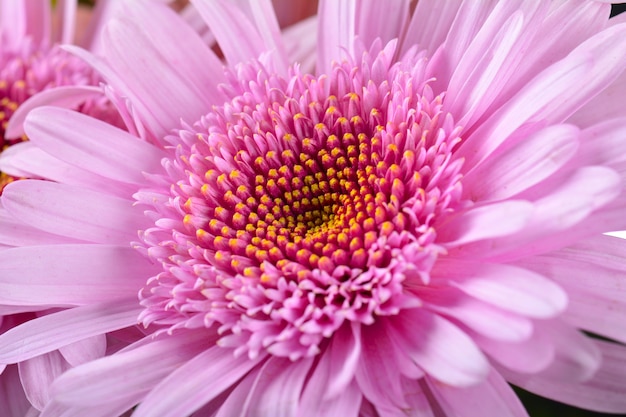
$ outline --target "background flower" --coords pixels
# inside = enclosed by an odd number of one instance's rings
[[[589,338],[579,328],[623,342],[623,298],[620,291],[624,242],[600,233],[624,228],[623,155],[624,120],[620,101],[611,97],[613,83],[621,87],[626,49],[623,23],[607,21],[608,5],[580,1],[576,17],[560,2],[420,2],[412,15],[409,1],[382,11],[380,2],[320,2],[315,65],[287,66],[294,57],[282,40],[268,1],[243,5],[198,0],[194,3],[217,40],[230,68],[223,76],[220,62],[188,26],[166,8],[128,1],[124,13],[109,25],[103,39],[104,61],[76,48],[72,50],[101,72],[131,134],[78,113],[54,108],[36,108],[28,117],[24,128],[40,152],[88,173],[78,185],[73,171],[56,183],[24,181],[8,186],[2,198],[4,225],[17,225],[38,239],[0,252],[0,291],[4,305],[42,304],[44,286],[53,286],[45,301],[76,306],[48,316],[55,333],[42,334],[43,320],[33,320],[0,337],[0,360],[10,364],[26,355],[13,347],[20,340],[36,340],[41,350],[116,329],[137,307],[132,297],[141,288],[142,320],[154,334],[112,355],[69,370],[54,383],[54,395],[42,414],[115,415],[141,402],[134,415],[346,415],[526,415],[506,380],[540,394],[583,407],[612,412],[624,412],[624,346]],[[0,164],[17,164],[25,146],[19,145]],[[127,246],[141,232],[136,252]]]
[[[77,44],[93,49],[97,39],[95,32],[75,35],[75,17],[77,6],[75,1],[61,1],[54,10],[47,0],[36,0],[14,1],[0,2],[0,149],[3,155],[13,152],[8,146],[27,140],[21,125],[26,113],[33,108],[43,104],[54,104],[74,108],[81,112],[113,124],[122,125],[116,110],[98,87],[102,80],[99,75],[83,62],[60,48],[59,42],[71,42],[76,38]],[[48,399],[48,384],[58,375],[69,367],[104,354],[105,346],[103,335],[94,338],[56,346],[62,350],[47,350],[42,356],[32,355],[18,365],[1,366],[3,371],[0,377],[0,414],[10,416],[34,415]],[[29,155],[38,152],[29,144],[25,144],[26,153],[19,170],[7,165],[0,172],[0,195],[7,183],[19,177],[30,177],[56,179],[55,169],[49,170],[45,160],[31,159]],[[59,311],[59,306],[41,306],[5,305],[0,310],[1,334],[9,334],[12,328],[31,319]],[[19,225],[3,223],[0,241],[0,251],[19,243],[13,238],[6,238],[8,232],[19,234]],[[93,13],[91,24],[95,31],[114,2],[110,2],[102,5]],[[37,171],[40,175],[34,174],[33,169]]]

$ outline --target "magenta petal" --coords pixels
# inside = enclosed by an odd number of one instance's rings
[[[465,179],[468,186],[464,191],[473,201],[491,201],[509,198],[539,183],[560,169],[574,154],[578,148],[578,140],[579,132],[576,127],[569,125],[553,125],[527,137],[512,147],[505,150],[495,158],[490,158],[467,173]]]
[[[435,51],[444,41],[456,16],[462,1],[463,0],[450,0],[446,1],[432,0],[420,0],[417,5],[404,38],[401,52],[404,53],[413,45],[418,45],[428,51],[431,56]],[[430,18],[437,15],[436,19]]]
[[[7,38],[2,40],[11,48],[19,49],[19,45],[24,42],[24,37],[31,36],[34,43],[44,42],[49,40],[51,17],[51,4],[46,0],[27,0],[18,2],[13,1],[1,2],[0,9],[0,27],[4,29],[3,33]],[[12,28],[12,30],[6,30],[6,28]]]

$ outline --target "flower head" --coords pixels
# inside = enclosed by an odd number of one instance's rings
[[[600,411],[624,412],[624,348],[621,344],[589,338],[582,329],[625,343],[619,275],[625,270],[624,241],[600,234],[624,228],[624,157],[616,151],[626,125],[621,104],[607,97],[613,84],[622,82],[626,61],[626,25],[608,20],[608,4],[580,1],[584,14],[572,17],[560,2],[420,2],[413,13],[407,0],[383,11],[381,2],[320,2],[314,68],[306,58],[312,38],[288,36],[311,27],[308,20],[280,35],[270,2],[231,3],[199,0],[192,2],[216,38],[228,64],[226,68],[188,25],[165,7],[129,0],[123,14],[111,21],[103,36],[103,60],[76,48],[70,49],[100,71],[129,128],[126,132],[77,112],[45,106],[30,112],[24,128],[36,149],[72,169],[58,183],[25,180],[8,186],[2,197],[1,226],[12,224],[32,239],[0,252],[0,303],[7,305],[62,305],[72,307],[48,316],[56,322],[54,334],[36,334],[34,326],[19,326],[0,340],[0,363],[14,363],[33,353],[10,348],[30,336],[44,349],[129,326],[128,317],[138,317],[149,335],[118,352],[71,369],[55,381],[43,415],[78,414],[117,415],[139,404],[133,415],[244,415],[259,416],[526,415],[506,381],[551,398]],[[0,164],[20,164],[21,145]],[[3,238],[15,242],[19,236],[10,232]]]

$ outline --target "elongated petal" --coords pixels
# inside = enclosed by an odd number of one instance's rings
[[[579,407],[600,412],[622,414],[626,412],[626,349],[621,345],[597,340],[593,341],[602,353],[602,361],[599,369],[590,379],[582,383],[577,383],[573,381],[564,379],[557,381],[536,376],[524,376],[511,373],[506,373],[507,380],[527,390],[555,400]]]
[[[461,4],[462,0],[452,0],[443,2],[436,0],[422,0],[417,3],[417,6],[413,14],[403,41],[402,46],[401,53],[405,53],[411,46],[416,45],[427,50],[431,56],[437,48],[442,44],[445,39],[456,16],[458,10]],[[431,16],[437,16],[437,19],[432,19]]]
[[[130,294],[135,294],[157,270],[134,249],[125,247],[101,245],[71,244],[19,247],[0,251],[0,299],[4,305],[76,305],[101,302],[126,297]]]
[[[506,265],[445,260],[439,260],[433,271],[433,280],[444,280],[471,296],[505,310],[531,317],[543,318],[552,317],[563,311],[567,304],[567,297],[565,292],[558,286],[550,280],[534,272],[524,269]]]
[[[472,387],[460,388],[439,384],[427,378],[430,388],[441,407],[450,415],[469,417],[473,416],[490,417],[528,417],[525,409],[513,390],[496,370],[492,369],[487,378],[478,385]]]
[[[489,371],[488,362],[473,341],[456,326],[439,316],[420,309],[404,310],[403,314],[392,318],[390,322],[395,329],[395,340],[401,341],[405,350],[412,359],[431,376],[441,382],[459,387],[472,385],[480,382],[486,377]]]
[[[164,417],[168,416],[175,417],[190,414],[234,384],[259,362],[263,356],[251,361],[246,355],[234,358],[232,350],[216,346],[201,353],[173,372],[149,393],[134,413],[136,417],[159,415]]]
[[[126,403],[128,409],[142,398],[144,394],[158,384],[164,377],[190,359],[205,347],[210,338],[203,334],[195,333],[186,338],[180,338],[170,337],[154,340],[126,351],[90,362],[72,369],[59,378],[54,384],[52,394],[53,399],[61,404],[75,405],[79,407],[87,404],[95,409],[100,409],[108,407],[115,407],[115,403]]]
[[[99,303],[65,310],[47,315],[31,320],[0,335],[0,363],[16,363],[60,348],[85,339],[136,324],[140,309],[137,301],[133,299],[104,303]]]
[[[44,181],[32,181],[26,180],[17,182],[14,186],[6,189],[2,196],[2,204],[13,217],[25,223],[47,232],[76,239],[98,243],[124,245],[136,239],[136,231],[145,227],[147,220],[139,209],[133,209],[131,201],[76,187]]]
[[[512,234],[522,229],[529,221],[533,208],[531,203],[524,201],[505,201],[472,209],[454,218],[450,221],[439,228],[439,238],[442,242],[446,242],[450,246],[456,246],[468,243]]]
[[[18,49],[24,38],[30,36],[36,44],[37,43],[48,40],[50,35],[51,13],[51,4],[46,0],[27,0],[18,2],[10,1],[0,3],[0,27],[5,28],[11,28],[11,30],[2,30],[6,37],[3,41],[7,43],[9,47]]]
[[[246,400],[247,412],[241,416],[248,417],[298,417],[299,401],[306,376],[313,362],[311,358],[301,359],[294,363],[285,358],[275,358],[270,358],[262,366],[250,390],[250,394]]]
[[[346,52],[350,54],[354,47],[354,41],[356,33],[356,13],[357,5],[355,0],[349,0],[338,2],[330,0],[321,0],[318,12],[318,37],[317,60],[316,70],[318,74],[329,72],[333,61],[341,62],[344,57]]]
[[[35,108],[47,105],[53,105],[68,108],[73,108],[88,99],[96,97],[102,96],[103,92],[100,88],[89,86],[63,86],[42,91],[35,95],[29,98],[18,107],[9,120],[5,134],[9,138],[16,138],[21,136],[25,133],[23,129],[23,124],[28,113]]]
[[[469,167],[473,166],[500,146],[513,132],[524,124],[532,124],[538,117],[545,122],[562,122],[621,74],[626,54],[626,24],[612,27],[587,40],[568,56],[547,69],[526,85],[518,94],[492,115],[489,121],[484,124],[470,136],[459,151],[464,156]],[[580,78],[592,81],[580,87]],[[488,142],[480,138],[490,137]]]
[[[540,131],[526,138],[515,146],[503,152],[496,158],[491,158],[468,173],[465,177],[465,183],[470,186],[464,190],[473,201],[489,201],[509,198],[535,185],[555,172],[565,164],[574,154],[578,148],[578,129],[570,125],[555,125]]]
[[[63,243],[79,243],[73,239],[44,232],[31,226],[23,224],[10,215],[6,210],[0,208],[0,244],[12,246],[43,245]]]
[[[17,364],[13,366],[9,366],[0,373],[0,413],[5,416],[12,417],[25,416],[31,406],[23,390],[19,377]]]
[[[162,151],[157,148],[130,136],[125,132],[108,124],[81,114],[66,109],[51,107],[44,107],[36,109],[29,113],[25,125],[25,131],[32,141],[48,153],[65,161],[71,161],[74,165],[102,176],[124,182],[139,184],[145,184],[144,172],[159,172],[161,168],[161,159],[164,155]],[[88,130],[90,135],[83,134],[83,130]]]

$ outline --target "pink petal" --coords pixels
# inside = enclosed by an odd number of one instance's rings
[[[389,323],[382,322],[367,326],[360,326],[361,332],[361,353],[355,373],[356,382],[364,396],[379,409],[385,410],[390,413],[394,410],[399,410],[408,406],[405,401],[403,389],[401,385],[401,363],[403,359],[399,358],[392,343],[394,332],[390,332],[386,328]],[[360,327],[356,325],[352,326],[356,329]]]
[[[57,41],[61,43],[73,43],[75,38],[76,18],[77,0],[57,0],[56,6],[56,10],[60,17],[61,36]]]
[[[569,299],[568,307],[564,314],[564,319],[577,327],[618,340],[626,342],[626,329],[621,325],[626,317],[626,292],[623,286],[623,279],[626,269],[623,264],[626,252],[626,241],[606,236],[598,236],[586,240],[567,248],[544,255],[525,259],[516,263],[553,279],[566,289]]]
[[[624,61],[617,57],[626,56],[626,25],[618,25],[610,28],[596,35],[582,44],[567,57],[548,68],[523,87],[518,94],[492,115],[490,119],[468,137],[458,152],[460,156],[465,156],[467,166],[471,167],[486,157],[498,147],[517,129],[525,124],[532,124],[538,117],[544,122],[562,122],[581,106],[606,87],[622,72]],[[581,80],[588,80],[581,85]],[[489,136],[489,141],[482,140]]]
[[[145,394],[172,372],[204,349],[211,338],[201,332],[181,337],[168,337],[154,340],[150,335],[148,342],[104,358],[98,359],[71,369],[55,381],[52,391],[52,397],[57,403],[82,407],[88,404],[96,410],[104,410],[121,407],[130,408],[142,399]]]
[[[473,385],[483,380],[489,372],[489,366],[487,360],[471,339],[457,327],[445,319],[422,309],[414,309],[412,310],[404,310],[402,314],[391,318],[389,322],[394,329],[394,339],[403,344],[406,353],[428,374],[442,383],[460,387]]]
[[[478,334],[473,334],[472,337],[477,344],[491,359],[512,371],[523,373],[536,373],[544,370],[551,364],[555,357],[556,353],[556,349],[549,336],[541,329],[535,329],[530,338],[521,342],[507,342],[488,338]]]
[[[317,60],[316,71],[318,74],[329,73],[333,61],[340,62],[353,51],[356,32],[356,24],[357,2],[354,0],[336,1],[332,0],[321,0],[319,4],[318,15],[318,33]]]
[[[474,201],[491,201],[509,198],[529,188],[545,179],[562,167],[574,154],[578,148],[578,129],[570,125],[555,125],[539,131],[500,153],[497,158],[490,158],[467,173],[464,179],[464,191],[469,198]]]
[[[24,224],[18,221],[5,210],[0,208],[0,244],[5,244],[11,246],[19,246],[42,245],[77,242],[75,240],[68,238],[47,233],[40,230]]]
[[[96,243],[125,245],[136,239],[137,231],[146,227],[147,220],[140,209],[133,209],[133,202],[82,188],[45,181],[31,180],[17,181],[12,187],[7,187],[2,196],[2,204],[13,217],[24,223],[50,233]]]
[[[535,323],[537,328],[550,338],[555,348],[555,357],[550,365],[539,374],[544,378],[551,379],[557,381],[585,381],[592,377],[599,367],[602,361],[601,352],[595,344],[593,340],[578,330],[560,321],[554,320]]]
[[[428,378],[426,379],[432,392],[438,403],[447,415],[462,417],[529,417],[516,394],[498,372],[492,369],[487,378],[477,386],[459,388],[438,383]]]
[[[12,248],[0,251],[0,300],[6,305],[70,305],[96,303],[128,297],[129,294],[136,294],[149,277],[153,276],[160,269],[150,263],[137,251],[129,247],[102,245],[72,244],[59,244],[47,246],[32,246]]]
[[[622,117],[615,119],[610,119],[606,118],[601,122],[588,128],[581,132],[581,136],[586,139],[581,144],[580,156],[576,159],[587,165],[606,165],[616,169],[622,172],[626,164],[626,146],[623,139],[626,134],[626,118]],[[623,110],[619,116],[625,116]]]
[[[105,303],[100,303],[68,309],[36,318],[13,328],[0,335],[0,363],[14,363],[34,357],[95,336],[136,324],[141,309],[136,299],[128,299]],[[101,351],[99,345],[101,340],[92,340],[97,343],[97,352]]]
[[[475,298],[508,311],[529,317],[544,318],[552,317],[560,313],[567,307],[567,294],[557,285],[550,280],[538,274],[525,269],[507,265],[459,261],[448,259],[442,259],[437,262],[432,272],[433,281],[442,280]]]
[[[624,346],[604,341],[594,340],[594,344],[598,347],[602,354],[602,361],[599,369],[590,379],[582,383],[565,379],[560,380],[548,379],[537,376],[525,376],[509,373],[505,375],[510,382],[527,390],[548,398],[586,409],[606,413],[622,414],[626,412],[626,350]]]
[[[19,2],[9,1],[0,2],[0,27],[4,29],[3,34],[7,37],[3,40],[9,48],[20,50],[20,45],[24,42],[25,37],[30,36],[35,44],[44,41],[49,41],[51,17],[51,6],[49,1],[45,0],[27,0]]]
[[[317,39],[317,17],[313,16],[289,27],[283,30],[283,34],[286,52],[289,63],[298,63],[302,71],[306,73],[313,73],[315,70]]]
[[[246,400],[242,417],[297,417],[300,406],[300,397],[306,376],[313,362],[311,358],[302,359],[292,362],[287,358],[271,357],[262,365]]]
[[[319,404],[319,408],[315,411],[317,412],[316,417],[334,417],[338,416],[347,417],[357,417],[359,414],[359,410],[362,399],[362,395],[356,383],[352,382],[338,395],[332,399],[326,400],[322,400]],[[302,409],[309,412],[312,409]]]
[[[362,0],[357,3],[356,34],[363,43],[368,47],[378,38],[385,44],[394,39],[399,38],[403,34],[408,22],[409,12],[411,2],[406,0],[395,1],[392,8],[389,4],[376,0]]]
[[[9,120],[5,134],[9,138],[16,138],[24,135],[23,124],[28,113],[35,108],[47,105],[53,105],[66,108],[73,108],[90,98],[101,97],[103,93],[101,89],[97,87],[87,86],[62,86],[42,91],[29,98],[17,108]]]
[[[448,22],[453,21],[444,37],[445,41],[438,51],[434,53],[431,63],[436,69],[433,71],[437,73],[437,79],[434,83],[434,87],[435,91],[444,90],[447,88],[453,70],[458,67],[458,63],[470,44],[484,24],[487,18],[497,4],[495,0],[480,2],[464,1],[459,5],[453,20],[451,20],[451,15],[454,11],[446,8],[445,11],[443,26],[437,34],[439,36],[443,35],[443,31],[448,27]],[[432,16],[421,16],[422,21],[432,19]]]
[[[114,195],[129,198],[138,187],[132,185],[119,183],[69,164],[54,157],[43,151],[31,141],[14,144],[0,154],[0,170],[18,177],[46,179],[57,182],[85,187]]]
[[[531,1],[522,3],[504,2],[496,3],[487,19],[463,54],[453,71],[446,93],[446,107],[455,117],[460,125],[470,128],[474,122],[482,118],[488,108],[497,98],[517,69],[532,41],[532,36],[540,21],[544,18],[549,5],[545,2]]]
[[[487,337],[499,340],[513,342],[519,342],[529,338],[533,330],[532,322],[526,318],[508,312],[460,293],[448,292],[437,290],[423,295],[424,305],[430,310],[455,319],[477,332]]]
[[[518,91],[534,77],[550,65],[564,58],[574,49],[607,26],[610,6],[596,1],[580,0],[569,0],[571,1],[544,2],[540,3],[549,3],[550,10],[547,16],[542,16],[543,20],[535,27],[533,32],[527,37],[532,44],[520,54],[522,58],[517,64],[513,75],[501,93],[499,104]]]
[[[443,225],[436,227],[439,233],[438,240],[450,247],[458,246],[468,243],[513,234],[527,225],[534,207],[529,202],[510,200],[502,202],[473,208],[455,217]]]
[[[59,352],[63,355],[64,359],[73,367],[74,367],[105,356],[107,347],[107,343],[105,331],[103,331],[102,334],[98,334],[61,347],[59,348]]]
[[[157,148],[147,143],[134,138],[124,131],[106,123],[71,110],[52,107],[41,107],[30,112],[25,122],[25,130],[30,139],[45,151],[62,160],[67,161],[78,167],[110,179],[137,184],[145,184],[144,172],[161,172],[161,158],[166,155]],[[85,135],[83,131],[89,131],[90,135]]]
[[[228,62],[231,66],[254,59],[258,59],[260,55],[278,45],[283,45],[278,40],[277,34],[278,26],[275,16],[271,16],[271,6],[264,1],[259,4],[255,5],[250,2],[252,16],[257,23],[264,23],[261,27],[266,30],[259,31],[243,12],[233,4],[220,0],[214,1],[191,1],[197,9],[213,33]],[[261,12],[261,16],[254,16],[254,11]]]
[[[171,373],[149,393],[139,406],[134,413],[134,417],[150,416],[177,417],[190,414],[234,384],[259,363],[265,356],[252,360],[246,356],[234,357],[232,350],[215,346],[204,351],[188,361]]]
[[[444,41],[447,35],[461,5],[462,0],[450,0],[446,1],[434,0],[420,0],[413,14],[406,33],[402,43],[401,54],[404,54],[411,47],[418,44],[420,48],[428,51],[428,55],[432,56],[434,52]],[[438,18],[431,18],[435,16]]]
[[[24,388],[26,395],[33,406],[39,410],[43,409],[50,398],[50,387],[53,381],[70,367],[58,351],[52,351],[52,352],[23,361],[18,364],[20,379]]]

